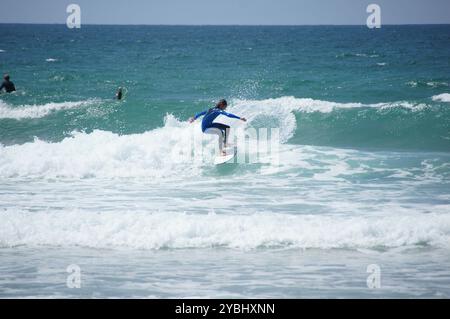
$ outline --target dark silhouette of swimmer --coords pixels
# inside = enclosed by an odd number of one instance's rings
[[[123,96],[122,88],[120,87],[119,87],[117,92],[116,94],[116,98],[117,100],[121,100]]]
[[[7,74],[4,75],[4,80],[0,87],[0,93],[4,88],[6,92],[9,93],[16,91],[16,89],[13,82],[11,81],[10,80],[10,76]]]

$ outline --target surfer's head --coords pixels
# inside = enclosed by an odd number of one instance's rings
[[[225,99],[221,99],[216,105],[216,107],[222,110],[226,109],[227,105],[227,101]]]
[[[10,78],[9,74],[5,74],[4,76],[4,80],[9,81],[10,79]]]

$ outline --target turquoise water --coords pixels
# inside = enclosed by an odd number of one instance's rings
[[[0,71],[10,73],[18,92],[0,95],[0,253],[2,257],[0,296],[93,297],[446,297],[450,296],[450,26],[383,26],[379,31],[361,27],[252,27],[84,26],[78,31],[59,25],[4,25],[0,26]],[[174,161],[173,151],[181,147],[203,147],[212,152],[215,142],[209,139],[190,145],[185,139],[200,132],[199,123],[190,125],[185,120],[222,98],[229,100],[229,111],[247,117],[248,123],[229,122],[235,130],[278,128],[280,138],[275,162],[259,157],[257,162],[212,166],[213,152],[204,153],[201,160]],[[80,265],[83,275],[82,288],[73,290],[65,287],[66,267],[74,263]],[[379,264],[382,276],[382,288],[370,289],[366,286],[367,265]],[[112,99],[119,85],[126,91],[123,102]]]

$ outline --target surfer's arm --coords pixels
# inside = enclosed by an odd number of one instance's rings
[[[238,116],[231,113],[228,113],[224,111],[221,111],[220,113],[230,118],[233,118],[241,120],[245,122],[246,120],[245,118],[241,117]]]
[[[194,121],[198,118],[206,114],[207,112],[206,110],[197,114],[193,117],[190,118],[189,121],[190,122],[192,123]]]

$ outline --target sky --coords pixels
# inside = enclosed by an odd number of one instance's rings
[[[0,23],[66,23],[67,16],[66,7],[73,2],[81,7],[81,24],[158,24],[181,25],[358,25],[364,25],[369,14],[366,10],[367,6],[372,3],[378,4],[381,8],[381,14],[382,24],[450,24],[450,0],[11,0],[0,0]]]

